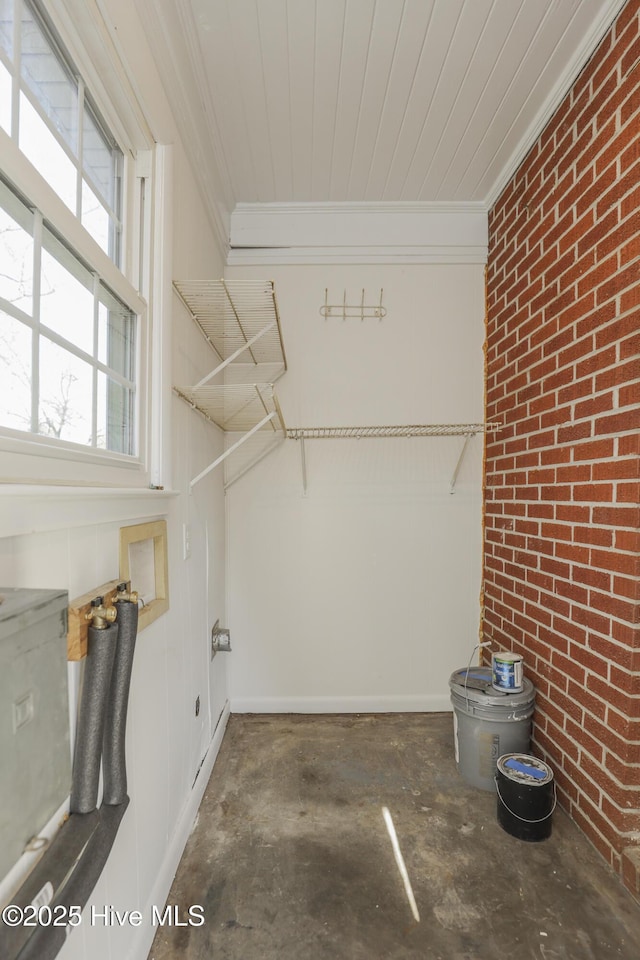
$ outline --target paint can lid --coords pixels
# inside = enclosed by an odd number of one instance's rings
[[[491,706],[503,706],[508,702],[510,707],[523,705],[531,703],[535,696],[535,690],[531,681],[524,677],[522,687],[517,691],[500,691],[493,687],[492,678],[492,671],[490,667],[464,667],[457,670],[451,675],[449,683],[452,693],[466,700]]]
[[[510,780],[532,786],[542,786],[553,780],[553,772],[548,764],[532,756],[519,754],[507,754],[500,757],[497,762],[497,770]]]
[[[524,659],[522,655],[509,651],[498,651],[492,654],[492,660],[503,663],[521,663]]]

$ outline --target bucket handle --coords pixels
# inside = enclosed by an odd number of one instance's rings
[[[543,822],[551,817],[557,806],[557,792],[555,782],[553,783],[554,795],[553,805],[551,811],[546,815],[544,817],[532,820],[520,816],[511,809],[505,801],[500,792],[497,775],[494,779],[498,798],[508,812],[517,819],[525,823],[534,824]]]

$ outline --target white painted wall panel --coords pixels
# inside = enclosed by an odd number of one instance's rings
[[[422,171],[421,195],[450,196],[449,178],[452,164],[461,157],[469,161],[469,156],[465,154],[463,143],[474,135],[480,135],[478,128],[470,127],[471,121],[478,111],[481,103],[490,114],[489,101],[482,99],[486,85],[495,73],[501,73],[496,66],[496,50],[502,64],[523,55],[523,51],[518,47],[526,46],[525,31],[516,31],[512,29],[518,13],[518,5],[514,3],[505,8],[498,7],[494,2],[486,12],[484,22],[478,18],[475,43],[469,55],[468,67],[458,82],[449,84],[454,94],[448,111],[456,118],[455,130],[449,123],[443,126],[441,135],[435,142],[429,163]],[[462,19],[459,29],[470,33],[471,29],[467,19]],[[486,124],[487,112],[483,112],[483,123]]]
[[[343,0],[325,0],[316,6],[316,49],[315,60],[316,64],[313,107],[312,192],[317,195],[329,197],[336,131],[336,117],[344,65],[348,77],[349,50],[345,45],[345,6]]]
[[[225,130],[225,136],[217,138],[233,193],[236,196],[242,184],[255,176],[248,139],[248,118],[240,96],[239,83],[240,69],[232,31],[230,11],[226,7],[220,8],[215,24],[211,22],[209,3],[193,2],[193,17],[196,34],[199,44],[206,45],[206,50],[201,47],[203,73],[210,88],[218,128]],[[183,62],[180,76],[182,83],[188,83],[191,69]],[[222,75],[230,78],[222,93],[219,79]],[[184,92],[183,97],[193,98],[195,91],[191,85]]]
[[[435,8],[434,2],[427,3],[422,0],[410,0],[405,4],[395,55],[392,62],[384,101],[378,119],[375,147],[371,154],[365,192],[366,199],[377,198],[387,199],[386,192],[392,158],[397,148],[398,141],[412,96],[420,91],[415,88],[420,60],[424,54],[429,27]]]
[[[459,262],[462,250],[474,248],[477,262],[486,262],[488,235],[488,216],[482,205],[385,203],[369,204],[243,204],[236,207],[231,219],[231,256],[243,256],[243,248],[256,248],[256,256],[264,255],[266,248],[286,248],[281,255],[295,257],[301,249],[316,248],[326,248],[346,254],[348,249],[377,251],[390,258],[400,250],[407,250],[407,261],[413,253],[449,255],[445,262]]]
[[[274,192],[291,197],[292,171],[292,154],[290,112],[290,80],[287,5],[286,0],[262,0],[257,6],[258,27],[262,49],[261,58],[268,63],[273,63],[276,68],[270,71],[263,71],[265,104],[267,115],[268,139],[273,159]]]
[[[456,142],[465,128],[457,111],[457,99],[460,89],[478,82],[473,61],[479,39],[486,28],[487,19],[494,0],[474,0],[473,4],[463,3],[449,46],[444,47],[444,55],[436,82],[425,91],[429,100],[429,106],[425,113],[419,140],[407,169],[402,188],[402,199],[407,199],[415,196],[422,200],[434,196],[440,182],[435,180],[435,187],[428,179],[435,154],[442,140],[449,136]]]
[[[404,4],[396,0],[390,3],[376,5],[369,45],[353,152],[350,162],[348,197],[358,202],[367,199],[366,188],[369,170],[376,143],[380,117],[386,95],[390,72],[396,52]]]
[[[561,75],[568,58],[558,55],[558,46],[575,13],[567,4],[555,9],[553,19],[550,9],[524,3],[518,22],[518,31],[513,43],[504,50],[504,68],[501,72],[503,80],[508,80],[503,96],[495,99],[493,115],[484,110],[484,131],[477,130],[480,140],[468,172],[459,189],[478,189],[480,177],[485,186],[497,178],[505,161],[504,148],[506,143],[516,144],[522,139],[533,122],[539,105],[534,94],[542,61],[557,76]],[[544,28],[553,21],[553,31]]]
[[[289,98],[292,152],[292,174],[291,195],[293,200],[300,200],[310,195],[312,182],[313,146],[313,106],[316,65],[315,30],[315,13],[309,21],[309,8],[299,3],[289,3],[287,8],[288,20],[289,70],[290,85]],[[245,192],[247,185],[242,185]]]
[[[468,660],[478,634],[481,543],[481,437],[473,439],[453,496],[448,489],[463,440],[453,438],[306,441],[308,492],[303,491],[299,442],[288,441],[228,490],[229,532],[229,617],[235,643],[229,670],[233,710],[348,710],[448,709],[448,675]],[[289,369],[277,386],[285,420],[291,427],[477,421],[483,418],[483,267],[478,266],[381,267],[273,267]],[[362,286],[371,294],[383,286],[387,315],[383,321],[324,319],[319,314],[325,287],[340,300],[344,289],[358,302]],[[227,270],[233,278],[261,275],[256,267]]]
[[[500,118],[500,107],[514,75],[526,55],[531,35],[536,33],[544,14],[542,7],[536,4],[514,4],[507,7],[496,8],[490,20],[491,32],[490,43],[501,42],[501,55],[499,63],[492,54],[486,52],[484,61],[490,71],[483,85],[475,84],[465,94],[466,101],[475,95],[477,99],[457,149],[443,178],[438,195],[455,197],[464,196],[464,189],[470,186],[464,179],[467,172],[476,169],[476,154],[485,141],[492,144],[496,136],[493,127],[494,120]],[[470,188],[475,188],[475,180]]]
[[[328,197],[337,201],[344,201],[348,198],[353,151],[358,129],[358,119],[362,98],[362,87],[368,64],[369,48],[376,0],[352,0],[346,6],[344,25],[344,35],[340,73],[340,82],[335,120],[335,135],[333,147],[330,185]]]
[[[258,195],[264,200],[273,195],[275,185],[273,155],[271,144],[271,130],[268,118],[261,42],[255,0],[236,0],[229,8],[230,31],[228,36],[220,38],[225,42],[233,45],[240,69],[236,69],[234,79],[242,98],[242,108],[249,135],[248,146],[252,161],[253,178]],[[216,104],[225,94],[221,85],[215,100]]]

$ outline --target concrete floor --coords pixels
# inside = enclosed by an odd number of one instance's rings
[[[232,716],[216,764],[168,900],[183,912],[194,903],[204,908],[205,923],[200,927],[159,928],[150,956],[154,960],[411,960],[636,960],[640,955],[640,908],[570,820],[559,809],[554,815],[552,836],[544,842],[526,843],[508,835],[496,822],[496,796],[465,786],[454,766],[451,714],[395,714],[374,716]],[[414,920],[383,817],[383,806],[390,810],[421,920]]]

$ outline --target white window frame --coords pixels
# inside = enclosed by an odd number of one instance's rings
[[[150,443],[148,394],[150,381],[149,359],[152,343],[148,305],[153,277],[152,249],[154,144],[151,133],[115,50],[109,50],[111,70],[104,70],[105,48],[104,25],[94,0],[47,0],[46,11],[83,78],[100,113],[119,144],[124,156],[122,195],[122,269],[118,268],[20,150],[16,141],[0,128],[0,164],[4,177],[33,204],[76,253],[138,317],[136,352],[136,456],[131,456],[0,427],[0,481],[11,482],[82,484],[130,487],[149,487],[152,474],[156,486],[159,470],[152,470]],[[139,199],[143,190],[147,200],[141,214]]]

